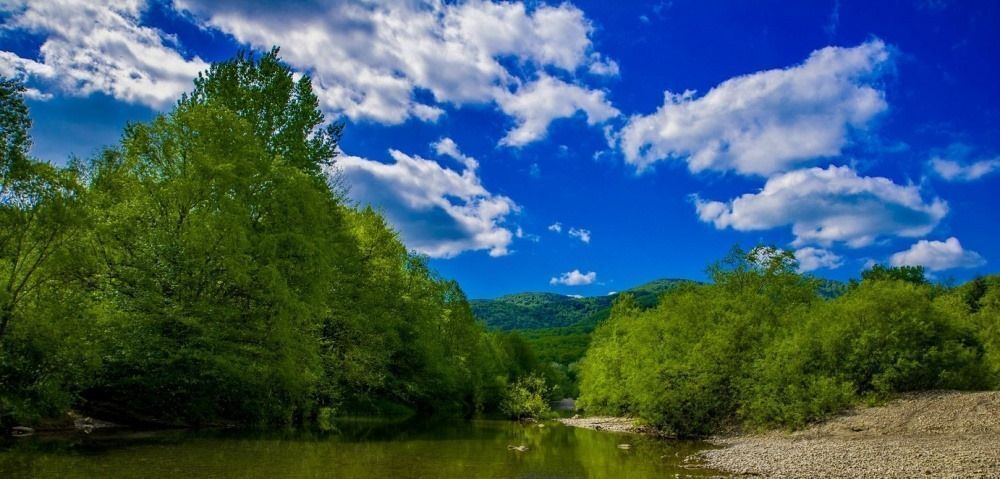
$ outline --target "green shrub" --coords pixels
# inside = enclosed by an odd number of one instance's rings
[[[799,427],[834,413],[865,398],[885,398],[899,392],[938,389],[977,389],[996,385],[995,345],[998,326],[994,290],[984,286],[951,292],[918,280],[923,270],[881,268],[834,300],[823,300],[817,293],[818,282],[798,274],[792,254],[771,248],[757,248],[747,253],[738,250],[710,270],[714,284],[681,287],[663,296],[658,307],[644,312],[622,297],[607,322],[597,329],[580,371],[580,406],[592,413],[631,415],[678,436],[700,436],[737,423],[750,428]]]
[[[550,413],[550,409],[547,397],[550,391],[543,376],[532,374],[519,379],[509,387],[500,405],[502,413],[513,419],[537,419],[545,417]]]

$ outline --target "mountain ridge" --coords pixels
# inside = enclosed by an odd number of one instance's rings
[[[688,279],[663,278],[650,281],[626,290],[605,295],[580,297],[548,292],[524,292],[508,294],[492,299],[478,299],[470,300],[474,315],[492,329],[509,330],[532,330],[558,328],[587,324],[592,327],[607,313],[614,301],[620,294],[627,293],[632,294],[639,303],[648,306],[654,305],[660,294],[681,284],[696,282]]]

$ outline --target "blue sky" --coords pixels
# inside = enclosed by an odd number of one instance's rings
[[[431,265],[444,276],[457,279],[472,298],[529,290],[598,296],[660,277],[703,279],[705,266],[735,245],[773,244],[796,251],[804,271],[835,279],[854,277],[871,262],[925,265],[936,280],[962,280],[995,271],[1000,259],[1000,87],[1000,6],[994,1],[844,1],[486,2],[255,2],[194,0],[102,2],[82,0],[28,2],[0,0],[0,75],[21,77],[27,82],[34,121],[34,155],[58,164],[116,142],[123,126],[166,110],[206,64],[227,58],[241,47],[263,49],[279,44],[286,62],[311,76],[327,117],[348,123],[336,174],[350,187],[351,200],[382,209],[410,248],[431,257]]]

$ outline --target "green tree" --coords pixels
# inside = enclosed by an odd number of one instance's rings
[[[733,423],[751,427],[789,426],[797,427],[833,413],[865,397],[886,398],[897,392],[943,388],[972,389],[989,386],[988,338],[982,335],[995,320],[995,315],[977,316],[991,307],[989,289],[973,284],[965,291],[943,295],[940,288],[923,283],[921,270],[881,269],[833,300],[823,300],[817,293],[818,281],[798,274],[792,253],[762,246],[748,252],[736,249],[709,269],[713,284],[683,286],[664,295],[656,308],[646,311],[621,305],[596,332],[581,369],[580,405],[592,412],[634,415],[646,422],[678,435],[705,435]],[[972,317],[970,301],[978,308]]]
[[[551,412],[547,399],[549,388],[543,377],[536,375],[529,375],[519,379],[511,385],[505,395],[500,407],[502,412],[512,419],[539,419]]]
[[[908,266],[888,267],[878,264],[876,264],[861,273],[862,281],[878,281],[895,280],[909,282],[915,284],[928,284],[924,267],[920,266]]]
[[[29,158],[30,141],[28,133],[31,124],[23,97],[24,87],[17,81],[0,78],[0,385],[0,426],[17,418],[31,419],[61,411],[72,403],[94,364],[95,351],[88,339],[81,331],[90,318],[87,301],[82,289],[89,280],[86,252],[80,248],[81,235],[87,225],[87,216],[81,206],[84,191],[75,167],[61,168]]]
[[[317,331],[331,284],[337,283],[336,265],[331,257],[343,227],[335,197],[308,174],[269,154],[249,124],[227,109],[209,105],[190,105],[147,124],[134,125],[126,132],[121,153],[106,154],[93,168],[94,214],[98,219],[95,242],[106,269],[103,295],[122,316],[111,321],[120,336],[102,388],[90,392],[91,399],[114,402],[140,414],[158,413],[184,421],[203,422],[218,418],[237,420],[287,422],[307,409],[319,367]]]
[[[333,123],[323,126],[324,117],[319,108],[319,102],[312,89],[311,78],[304,74],[296,81],[291,69],[279,59],[277,47],[260,55],[250,51],[241,51],[233,59],[213,64],[207,72],[198,75],[193,92],[181,99],[180,106],[196,104],[214,105],[228,109],[249,123],[254,135],[263,140],[264,146],[269,155],[282,158],[288,164],[319,176],[324,166],[332,165],[343,129],[343,123]]]

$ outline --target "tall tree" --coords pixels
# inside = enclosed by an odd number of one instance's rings
[[[214,64],[196,79],[194,91],[180,101],[181,106],[195,104],[213,104],[230,110],[249,123],[255,135],[263,140],[268,153],[281,157],[290,164],[319,175],[323,167],[333,163],[344,124],[334,122],[323,127],[324,117],[319,108],[319,101],[312,89],[310,76],[303,74],[297,81],[290,68],[279,60],[277,47],[259,56],[250,51],[242,51],[230,60]]]
[[[38,292],[45,284],[66,279],[63,273],[53,266],[83,221],[78,208],[78,199],[81,192],[76,170],[71,168],[57,168],[47,163],[29,158],[30,138],[28,131],[31,125],[27,107],[23,100],[24,85],[14,80],[0,79],[0,341],[17,314],[18,308],[33,294]]]

